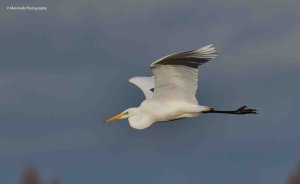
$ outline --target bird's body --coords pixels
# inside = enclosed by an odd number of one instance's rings
[[[136,108],[130,108],[119,114],[105,121],[108,122],[118,119],[128,118],[130,126],[136,129],[144,129],[156,122],[169,121],[178,119],[195,117],[202,113],[217,113],[244,114],[255,113],[255,109],[247,109],[243,107],[235,111],[216,111],[212,108],[199,105],[196,96],[198,77],[198,66],[217,56],[215,48],[210,45],[194,50],[170,55],[169,55],[157,60],[150,65],[154,76],[148,77],[132,77],[129,81],[134,84],[142,90],[146,99]]]
[[[168,121],[173,120],[185,118],[189,118],[198,116],[202,111],[207,111],[211,109],[208,107],[196,105],[185,101],[181,101],[171,100],[162,102],[151,99],[149,100],[145,100],[141,103],[139,107],[135,109],[137,113],[136,112],[137,115],[129,117],[129,123],[131,127],[138,129],[143,129],[148,127],[152,124],[156,122]]]

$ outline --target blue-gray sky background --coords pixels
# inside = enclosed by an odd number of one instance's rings
[[[300,62],[299,46],[300,40],[300,0],[257,0],[249,1],[227,0],[222,1],[212,0],[193,1],[171,0],[140,1],[128,0],[101,1],[89,0],[55,0],[51,1],[15,0],[0,0],[0,179],[1,184],[14,184],[19,182],[19,175],[25,165],[34,164],[39,168],[43,179],[59,177],[64,184],[107,183],[179,184],[183,183],[200,184],[267,184],[282,184],[300,161],[300,126],[299,122]],[[156,124],[143,131],[138,131],[130,128],[126,119],[107,125],[100,124],[104,119],[129,107],[138,106],[143,99],[143,94],[134,86],[127,81],[130,77],[138,75],[152,75],[149,66],[152,61],[168,54],[200,47],[213,42],[220,54],[216,59],[200,67],[198,98],[200,103],[218,109],[231,109],[246,105],[260,110],[258,115],[239,116],[221,115],[206,115],[196,118]],[[15,11],[6,11],[8,5],[48,6],[47,12]]]

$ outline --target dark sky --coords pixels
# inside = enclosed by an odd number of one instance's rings
[[[19,176],[24,166],[32,164],[39,167],[41,176],[46,180],[58,176],[63,184],[101,183],[188,184],[283,184],[300,160],[300,126],[299,122],[300,62],[299,44],[300,40],[300,3],[296,0],[255,0],[251,1],[223,0],[188,1],[176,0],[135,1],[131,0],[98,1],[94,0],[0,0],[0,179],[1,184],[15,184],[19,182]],[[220,109],[232,109],[245,105],[260,110],[258,115],[239,116],[212,114],[196,118],[156,124],[143,131],[138,131],[130,128],[126,119],[103,125],[103,120],[130,107],[138,106],[144,97],[138,88],[127,82],[129,78],[138,75],[151,75],[150,65],[152,61],[168,54],[200,47],[213,42],[220,54],[217,58],[200,67],[198,97],[200,104]],[[34,6],[43,5],[48,7],[47,12],[17,11],[6,11],[8,5],[27,5]]]

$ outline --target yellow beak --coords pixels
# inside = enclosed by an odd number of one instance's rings
[[[115,120],[119,119],[123,116],[125,115],[123,113],[119,113],[121,114],[118,114],[104,121],[107,122],[105,123],[111,122]]]

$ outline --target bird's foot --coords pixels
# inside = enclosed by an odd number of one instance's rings
[[[246,107],[248,106],[243,106],[238,109],[234,111],[234,114],[257,114],[256,109],[250,109]]]

